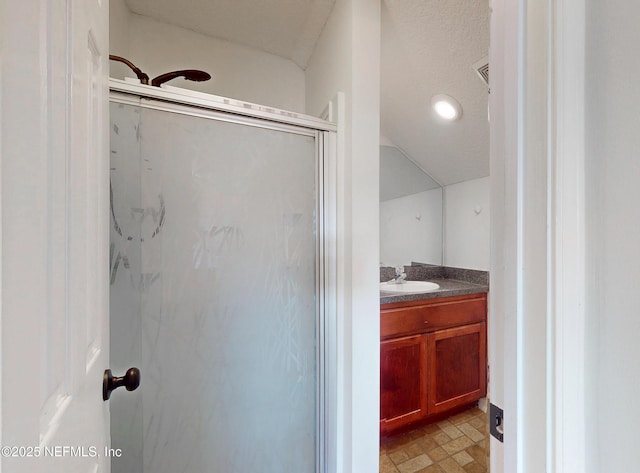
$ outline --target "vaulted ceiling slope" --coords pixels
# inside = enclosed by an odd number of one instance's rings
[[[248,46],[292,60],[304,70],[332,9],[335,0],[149,0],[126,0],[126,4],[132,12],[206,35]]]
[[[421,167],[443,185],[489,176],[488,89],[476,74],[473,65],[488,55],[489,39],[489,6],[487,0],[383,0],[382,12],[381,103],[381,134],[404,152]],[[446,94],[455,97],[463,107],[462,118],[454,122],[446,123],[434,116],[430,106],[434,94]]]
[[[488,89],[477,76],[473,65],[488,55],[489,39],[489,0],[382,0],[381,113],[381,134],[439,182],[446,185],[489,175],[489,160]],[[203,34],[254,48],[292,60],[304,70],[336,0],[125,0],[132,12]],[[445,123],[435,117],[430,108],[431,97],[436,94],[447,94],[456,98],[463,107],[462,119],[452,123]]]

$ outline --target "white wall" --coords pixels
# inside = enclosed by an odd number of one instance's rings
[[[378,472],[379,430],[379,324],[373,322],[379,312],[378,269],[379,183],[380,17],[380,0],[337,0],[330,17],[306,71],[306,95],[307,113],[318,116],[338,91],[345,92],[346,112],[341,156],[339,180],[339,205],[343,205],[344,220],[339,223],[339,258],[345,263],[339,278],[344,281],[343,307],[339,307],[339,405],[338,472]]]
[[[178,79],[171,81],[170,85],[177,86],[283,109],[301,112],[305,111],[305,73],[292,61],[248,47],[210,37],[128,12],[122,0],[112,0],[111,12],[111,53],[124,56],[145,72],[152,78],[166,72],[182,69],[200,69],[210,73],[213,77],[209,82],[195,82]],[[111,68],[115,78],[123,78],[125,68]],[[134,77],[131,71],[127,76]]]
[[[109,0],[109,53],[129,59],[129,33],[131,13],[126,5],[124,0]],[[110,61],[110,77],[122,78],[126,76],[134,76],[131,70],[125,65],[119,62],[114,61]]]
[[[317,43],[307,67],[305,76],[306,92],[306,113],[313,116],[319,116],[338,91],[344,92],[346,96],[347,113],[350,120],[351,111],[352,53],[351,49],[352,17],[350,0],[338,0],[334,6],[331,14]],[[351,124],[349,119],[349,129],[345,137],[347,146],[350,147],[351,137]]]
[[[640,333],[640,310],[637,303],[640,278],[640,120],[640,91],[637,80],[640,75],[640,64],[637,60],[640,37],[637,20],[640,16],[640,3],[616,0],[605,3],[588,2],[586,30],[586,156],[587,236],[587,285],[589,322],[587,328],[587,417],[587,451],[590,455],[589,472],[609,472],[636,471],[640,462],[637,429],[640,422],[640,399],[637,388],[640,377],[640,345],[637,338]]]
[[[395,266],[415,261],[464,268],[489,271],[490,257],[490,177],[485,177],[443,187],[444,197],[439,189],[390,200],[380,203],[380,262],[387,266]]]
[[[391,266],[410,265],[412,261],[433,264],[442,264],[442,208],[442,189],[435,189],[389,200],[380,203],[380,263],[385,266]]]
[[[483,270],[489,270],[490,256],[490,177],[484,177],[444,187],[445,216],[444,223],[445,229],[444,262],[446,266]]]

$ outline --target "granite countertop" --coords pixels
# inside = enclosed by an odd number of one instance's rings
[[[489,292],[489,276],[487,271],[470,270],[458,268],[419,265],[405,266],[405,271],[408,280],[434,282],[440,285],[440,289],[430,292],[414,294],[397,294],[381,293],[380,303],[384,304],[409,301],[481,293]],[[379,281],[384,282],[393,278],[395,272],[393,268],[381,268]]]

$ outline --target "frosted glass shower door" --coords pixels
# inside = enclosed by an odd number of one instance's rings
[[[113,473],[216,473],[306,473],[316,472],[318,358],[317,257],[318,251],[316,219],[318,201],[316,136],[313,131],[281,126],[203,111],[195,115],[119,103],[111,103],[112,188],[111,273],[111,344],[113,373],[138,365],[141,371],[141,386],[136,392],[114,392],[111,405],[112,447],[122,449],[122,456],[111,461]]]

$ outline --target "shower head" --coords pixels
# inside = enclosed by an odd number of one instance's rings
[[[196,81],[206,81],[211,79],[211,75],[204,71],[198,70],[180,70],[178,71],[174,71],[163,74],[156,77],[151,81],[151,85],[158,87],[162,84],[178,77],[183,77],[187,80]]]
[[[174,71],[159,75],[151,81],[151,85],[158,87],[162,84],[178,77],[183,77],[187,80],[196,81],[206,81],[211,79],[211,75],[204,71],[191,69],[187,70],[182,70]],[[123,63],[133,70],[133,71],[142,84],[149,85],[149,76],[137,67],[130,61],[122,57],[113,55],[109,55],[109,59]]]

